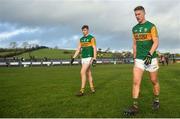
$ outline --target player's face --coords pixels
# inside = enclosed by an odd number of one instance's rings
[[[135,13],[136,18],[139,23],[142,23],[145,19],[145,12],[142,10],[136,10]]]
[[[82,31],[83,35],[85,36],[89,34],[89,30],[86,28],[85,27]]]

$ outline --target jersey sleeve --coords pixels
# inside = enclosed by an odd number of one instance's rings
[[[158,34],[156,26],[153,26],[151,29],[151,34],[152,38],[157,38],[158,36]]]
[[[92,38],[91,42],[92,46],[96,46],[96,42],[95,38]]]

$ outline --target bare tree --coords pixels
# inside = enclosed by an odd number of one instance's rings
[[[17,47],[17,43],[15,42],[10,42],[9,46],[11,47],[9,48],[16,49]]]
[[[27,42],[23,42],[22,45],[23,48],[26,49],[29,47],[29,43]]]

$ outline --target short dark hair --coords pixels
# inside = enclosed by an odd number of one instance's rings
[[[84,29],[89,29],[89,26],[87,25],[83,25],[81,29],[83,30]]]
[[[134,11],[141,10],[145,12],[145,10],[143,6],[138,6],[134,8]]]

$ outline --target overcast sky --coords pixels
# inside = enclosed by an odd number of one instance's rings
[[[91,34],[95,36],[97,40],[97,47],[104,49],[109,48],[112,50],[132,50],[132,27],[137,24],[134,14],[133,9],[138,5],[143,5],[146,10],[146,19],[156,25],[159,33],[160,44],[158,50],[163,52],[166,51],[176,52],[180,53],[180,0],[122,0],[0,0],[0,47],[9,47],[9,43],[15,41],[20,45],[24,42],[35,43],[35,44],[44,45],[51,47],[68,48],[73,49],[77,47],[78,40],[82,36],[81,31],[81,27],[83,24],[87,24],[90,26],[90,30]]]

